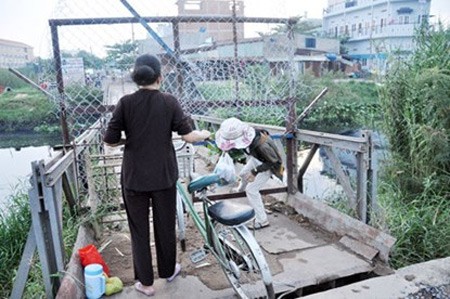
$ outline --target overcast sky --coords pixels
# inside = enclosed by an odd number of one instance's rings
[[[35,50],[35,55],[39,55],[44,51],[48,51],[49,42],[48,27],[48,19],[55,16],[57,3],[60,9],[68,6],[68,3],[80,3],[84,1],[80,0],[0,0],[0,39],[7,39],[22,42],[31,45]],[[245,10],[246,15],[254,17],[259,16],[265,16],[284,17],[304,15],[306,11],[308,17],[315,18],[321,18],[323,9],[326,6],[327,0],[244,0]],[[175,0],[138,0],[148,6],[155,15],[173,15],[175,12]],[[445,20],[448,25],[450,18],[450,0],[432,0],[431,10],[430,14]],[[121,5],[119,0],[107,0],[109,4],[116,3]],[[125,11],[122,15],[117,15],[118,12],[114,11],[115,16],[131,16]],[[103,2],[100,0],[90,1],[90,3],[98,3]]]

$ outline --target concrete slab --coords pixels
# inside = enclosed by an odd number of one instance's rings
[[[349,276],[360,273],[365,273],[370,272],[373,268],[370,264],[363,260],[358,258],[354,255],[333,244],[308,249],[298,252],[286,257],[281,257],[277,260],[281,263],[284,271],[273,276],[276,287],[276,292],[279,293],[322,283]]]
[[[399,269],[394,274],[370,279],[342,287],[311,295],[300,298],[315,299],[327,299],[331,298],[336,299],[386,299],[409,298],[450,298],[450,257],[439,259],[413,265]],[[422,290],[431,287],[441,287],[442,296],[413,296]]]
[[[197,277],[191,276],[185,277],[178,277],[170,283],[168,283],[163,279],[157,279],[154,284],[156,292],[154,298],[169,299],[179,298],[188,299],[211,298],[225,299],[232,298],[236,298],[234,292],[231,288],[223,290],[212,290],[207,288]],[[114,299],[149,298],[149,297],[139,292],[132,286],[128,286],[123,289],[122,292],[109,296],[104,296],[104,298]]]
[[[272,254],[276,254],[309,248],[327,244],[326,241],[311,230],[306,228],[291,220],[282,214],[269,214],[268,217],[271,224],[269,227],[255,231],[255,236],[258,242],[263,249]]]

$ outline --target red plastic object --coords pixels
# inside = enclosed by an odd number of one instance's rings
[[[102,257],[95,246],[92,244],[90,244],[78,250],[78,252],[82,266],[84,267],[90,264],[96,263],[102,265],[104,273],[109,277],[110,276],[109,269]]]

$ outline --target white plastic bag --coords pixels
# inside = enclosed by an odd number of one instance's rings
[[[227,152],[223,152],[218,161],[215,167],[214,172],[215,174],[220,175],[218,176],[226,182],[223,183],[227,184],[235,182],[237,178],[234,165],[233,160]]]

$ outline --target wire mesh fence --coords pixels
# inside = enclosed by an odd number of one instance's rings
[[[123,0],[111,1],[82,1],[59,0],[53,19],[49,20],[53,59],[39,61],[39,83],[53,95],[55,111],[67,124],[66,139],[73,139],[99,118],[106,115],[123,95],[135,91],[138,87],[131,81],[130,74],[136,57],[145,53],[157,55],[163,63],[163,90],[174,94],[188,113],[222,117],[237,116],[249,121],[285,125],[288,99],[296,95],[295,85],[302,84],[296,80],[300,68],[294,57],[295,52],[304,41],[294,35],[292,29],[298,18],[253,16],[259,1],[197,0],[187,0],[171,3],[152,1]],[[286,15],[286,6],[277,6],[264,1],[271,15],[279,16]]]

